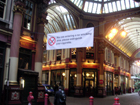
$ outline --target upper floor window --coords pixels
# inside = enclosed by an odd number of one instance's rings
[[[94,59],[94,47],[86,47],[86,59]]]
[[[108,57],[108,62],[111,63],[111,51],[112,50],[108,49],[108,55],[107,59]]]
[[[43,62],[46,62],[47,60],[47,50],[43,52]]]
[[[4,13],[6,4],[6,0],[0,0],[0,18],[3,18],[4,17]]]
[[[76,48],[71,48],[71,51],[72,59],[76,59]]]
[[[60,61],[61,59],[61,50],[56,50],[57,52],[57,61]]]
[[[29,30],[31,30],[31,21],[32,23],[31,19],[32,21],[33,8],[33,3],[27,0],[25,2],[26,7],[26,11],[24,17],[24,27]]]

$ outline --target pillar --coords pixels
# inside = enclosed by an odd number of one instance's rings
[[[100,97],[102,97],[106,96],[105,87],[105,81],[104,77],[105,79],[104,74],[104,68],[103,63],[104,65],[104,53],[105,51],[104,40],[99,40],[98,45],[98,52],[99,66],[98,78],[99,82],[98,80],[99,85],[98,90],[98,94],[96,94]]]
[[[119,86],[121,86],[121,75],[119,73],[118,77],[119,75],[118,79],[119,77]]]
[[[49,77],[48,84],[51,85],[51,70],[49,70]]]
[[[3,86],[6,85],[8,78],[8,71],[9,65],[10,51],[10,47],[11,46],[7,45],[5,57],[5,61],[4,72],[4,79],[3,84],[4,82]]]
[[[67,95],[68,95],[69,87],[69,69],[65,69],[65,73],[64,82],[64,90],[66,94]]]
[[[83,52],[82,48],[78,48],[76,52],[77,66],[77,81],[76,86],[81,86],[82,84],[82,50]]]
[[[38,21],[37,30],[38,28],[37,32],[38,32],[36,36],[37,37],[36,41],[37,39],[36,47],[35,62],[35,71],[38,72],[39,72],[38,83],[42,84],[41,83],[42,75],[42,63],[43,49],[43,44],[44,30],[44,23],[47,23],[46,16],[46,14],[42,14],[44,13],[40,14],[38,18]]]
[[[11,84],[15,84],[17,83],[17,79],[18,63],[19,49],[19,45],[21,30],[22,20],[23,12],[25,11],[23,2],[19,1],[17,1],[15,2],[14,11],[15,12],[14,16],[13,29],[13,33],[11,41],[11,45],[10,58],[10,71],[9,80]]]

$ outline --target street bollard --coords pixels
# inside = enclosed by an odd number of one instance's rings
[[[120,105],[119,100],[119,98],[117,97],[113,99],[115,100],[115,101],[113,105]]]
[[[31,90],[29,93],[29,95],[27,99],[29,103],[28,104],[28,105],[32,105],[32,100],[34,99],[34,95],[33,97]]]
[[[48,94],[45,94],[45,96],[44,105],[48,105]]]
[[[92,96],[90,96],[89,99],[89,105],[93,105],[93,101],[94,97]]]

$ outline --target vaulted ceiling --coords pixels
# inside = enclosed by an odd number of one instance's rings
[[[130,57],[131,57],[136,50],[140,48],[140,17],[134,17],[132,16],[128,17],[127,15],[127,18],[124,18],[120,20],[115,24],[114,23],[113,27],[115,26],[118,30],[117,36],[116,34],[113,39],[107,39],[116,46]],[[64,0],[67,2],[73,4],[73,6],[77,7],[83,11],[83,12],[93,14],[107,14],[120,11],[126,10],[130,10],[134,8],[140,8],[140,3],[136,2],[133,1],[135,0]],[[49,33],[51,33],[63,31],[76,29],[78,26],[76,21],[73,15],[68,10],[58,3],[56,3],[60,1],[58,0],[50,0],[49,5],[50,5],[47,10],[48,14],[47,18],[48,22],[49,23],[45,25],[45,31],[46,35]],[[120,36],[120,32],[123,30],[124,30],[127,32],[127,36],[123,38]],[[47,36],[44,36],[44,41],[46,41]],[[111,28],[107,30],[111,30],[112,27],[109,27]],[[109,31],[105,34],[107,35],[109,32]]]

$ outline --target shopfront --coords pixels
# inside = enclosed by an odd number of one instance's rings
[[[121,87],[122,93],[125,93],[125,76],[123,75],[121,75]]]
[[[77,79],[77,73],[76,69],[70,69],[69,83],[69,94],[70,96],[74,96],[76,83]]]
[[[84,94],[86,96],[96,96],[97,94],[97,90],[96,92],[97,88],[97,79],[98,73],[97,75],[97,70],[91,69],[83,69],[82,76],[83,76],[83,80]]]
[[[106,78],[105,76],[106,80],[106,85],[105,83],[106,89],[106,94],[109,95],[113,95],[113,73],[111,72],[106,71]]]
[[[124,78],[126,79],[126,91],[128,94],[129,84],[129,77]]]
[[[42,84],[48,84],[49,76],[49,70],[45,70],[47,71],[43,71],[42,74]]]
[[[117,87],[119,87],[119,75],[117,74],[115,74],[114,81],[114,85],[115,89]]]
[[[64,82],[65,70],[63,69],[59,70],[52,70],[51,73],[51,85],[53,86],[57,84],[58,85],[64,86]]]

